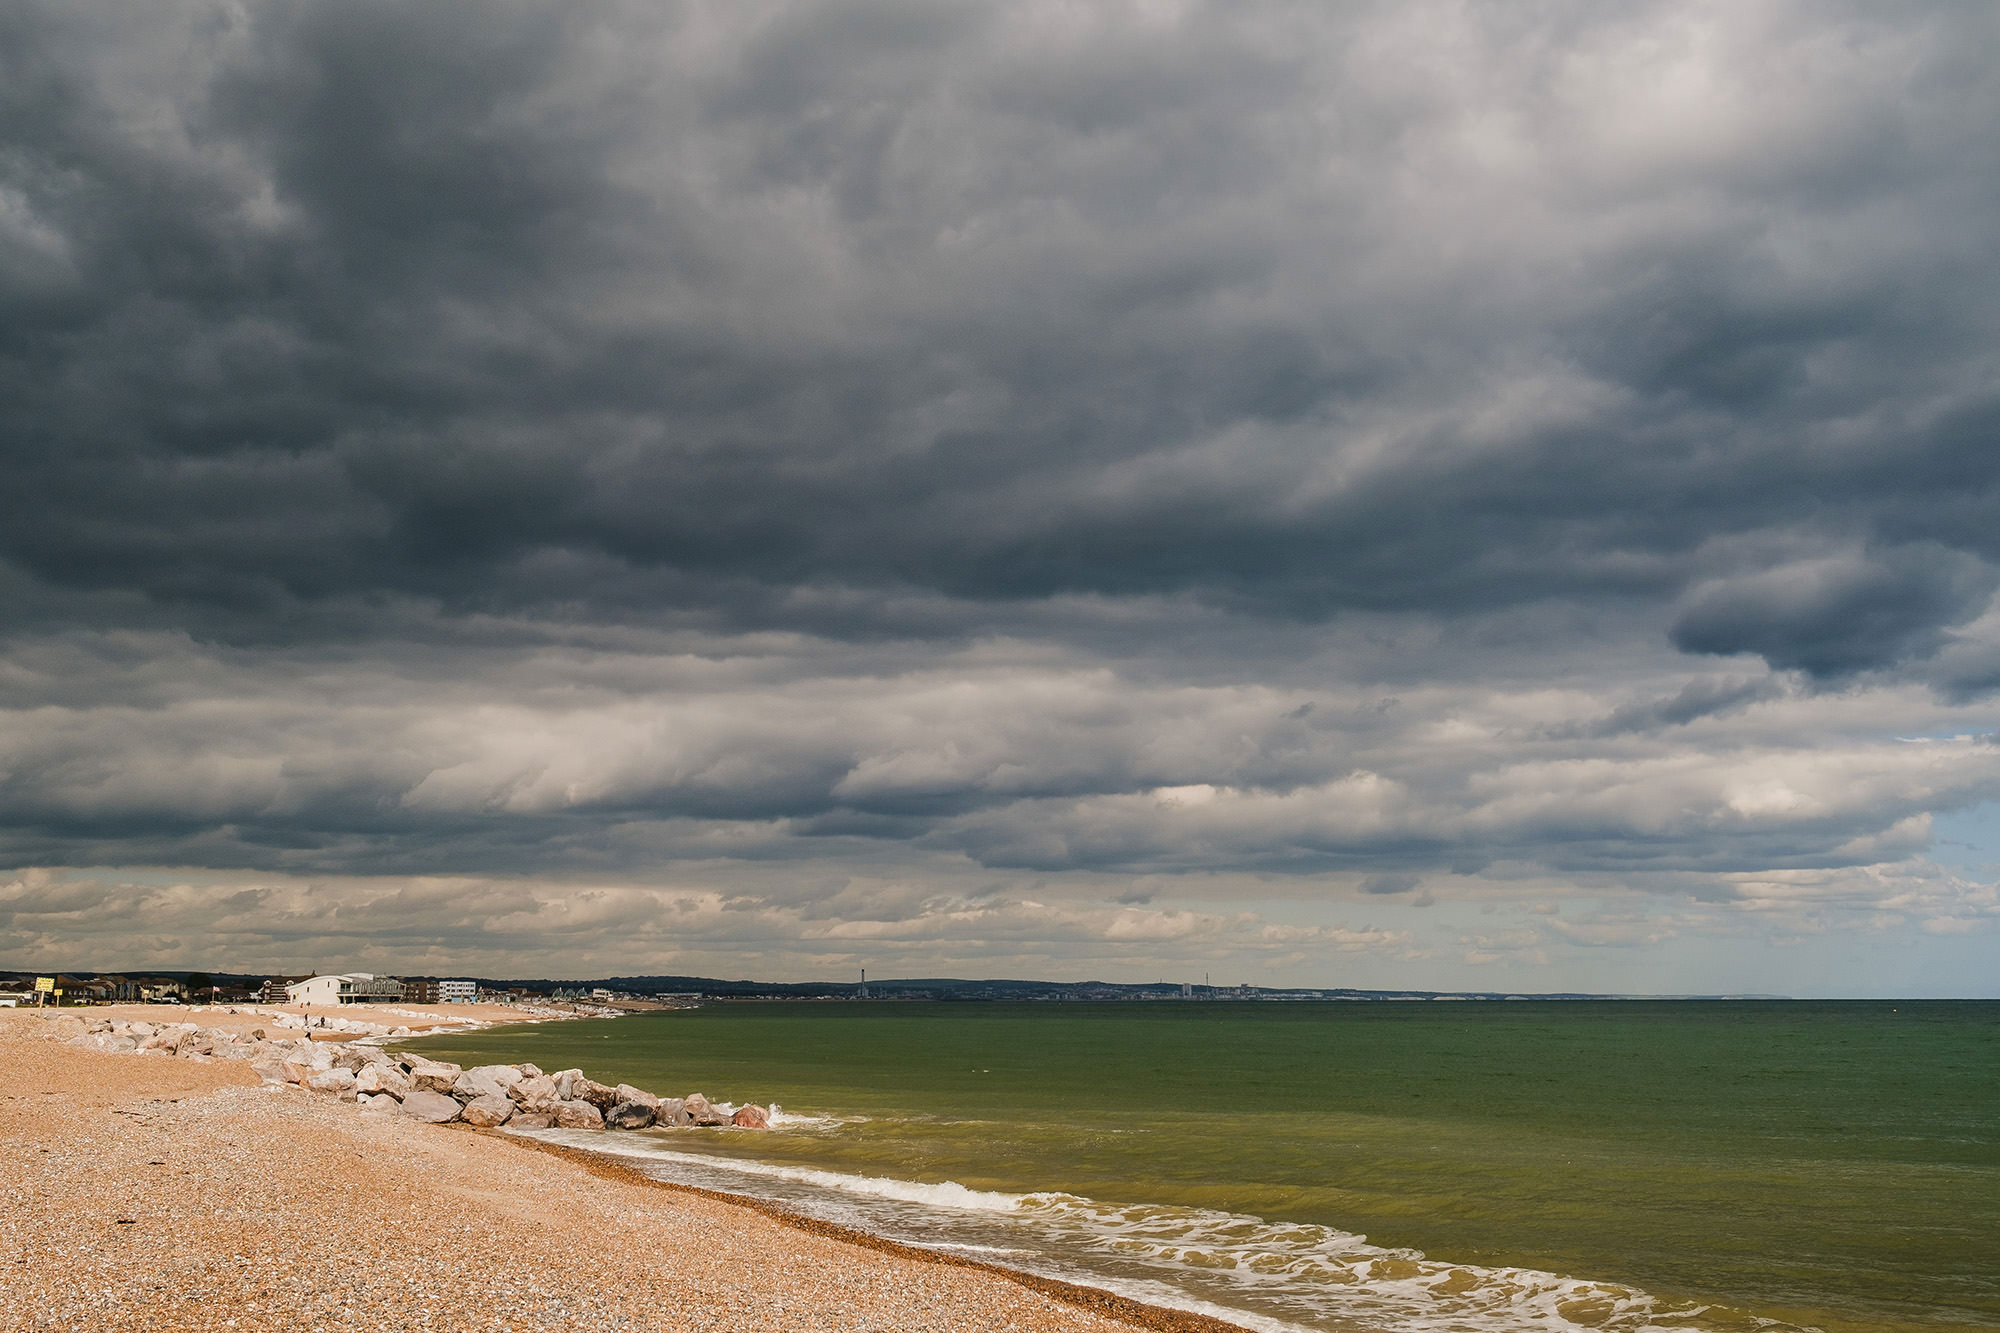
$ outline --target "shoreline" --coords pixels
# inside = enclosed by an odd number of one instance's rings
[[[766,1200],[656,1180],[611,1154],[488,1131],[481,1143],[465,1124],[436,1125],[260,1077],[243,1055],[102,1049],[75,1045],[53,1018],[200,1019],[248,1034],[270,1014],[144,1010],[133,1006],[0,1014],[0,1157],[14,1210],[0,1263],[19,1295],[14,1330],[100,1325],[141,1329],[250,1327],[346,1318],[348,1327],[459,1329],[571,1327],[612,1316],[630,1329],[930,1330],[1009,1327],[1035,1333],[1247,1333],[1240,1325],[800,1216]],[[189,1218],[233,1217],[213,1239],[189,1240]],[[482,1291],[493,1305],[475,1307],[456,1297]],[[456,1274],[442,1293],[433,1280],[440,1271]],[[494,1140],[531,1151],[507,1153]]]
[[[778,1223],[800,1231],[917,1262],[976,1270],[999,1276],[1053,1298],[1155,1333],[1251,1333],[1243,1327],[1206,1314],[1146,1303],[1101,1288],[1050,1278],[993,1262],[927,1248],[795,1212],[767,1199],[654,1178],[615,1155],[493,1130],[476,1130],[468,1126],[465,1131],[493,1135],[514,1144],[571,1162],[594,1175],[688,1195],[755,1212]]]

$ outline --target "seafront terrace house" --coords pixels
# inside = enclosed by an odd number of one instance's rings
[[[404,997],[404,988],[400,980],[363,973],[317,975],[288,986],[288,999],[290,1003],[329,1006],[362,1003],[401,1002]]]

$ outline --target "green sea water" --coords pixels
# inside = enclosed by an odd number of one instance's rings
[[[1813,1327],[1835,1332],[2000,1328],[2000,1002],[1688,1002],[970,1004],[741,1002],[609,1021],[495,1030],[410,1043],[434,1056],[474,1063],[524,1060],[669,1093],[781,1104],[788,1114],[773,1134],[683,1130],[597,1137],[655,1160],[662,1176],[787,1199],[808,1211],[1157,1297],[1172,1290],[1260,1327],[1713,1329]]]

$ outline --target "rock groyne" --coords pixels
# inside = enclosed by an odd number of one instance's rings
[[[358,1104],[364,1110],[432,1123],[460,1122],[480,1128],[582,1128],[632,1131],[653,1127],[769,1129],[771,1111],[759,1105],[712,1104],[701,1092],[665,1098],[628,1084],[609,1086],[590,1079],[579,1068],[546,1073],[533,1064],[464,1067],[411,1053],[394,1053],[366,1044],[269,1035],[262,1028],[240,1034],[190,1023],[163,1023],[66,1015],[55,1020],[55,1037],[75,1046],[107,1052],[154,1053],[193,1059],[245,1061],[269,1085],[291,1085]]]

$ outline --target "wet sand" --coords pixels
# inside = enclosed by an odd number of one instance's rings
[[[44,1014],[0,1009],[0,1329],[523,1329],[839,1331],[1009,1330],[1108,1333],[1136,1328],[1218,1333],[1231,1326],[903,1247],[720,1195],[662,1186],[609,1161],[484,1132],[368,1113],[330,1097],[262,1085],[244,1063],[79,1050],[47,1040]],[[172,1014],[211,1027],[233,1026],[227,1013]],[[83,1010],[95,1018],[142,1010]]]

